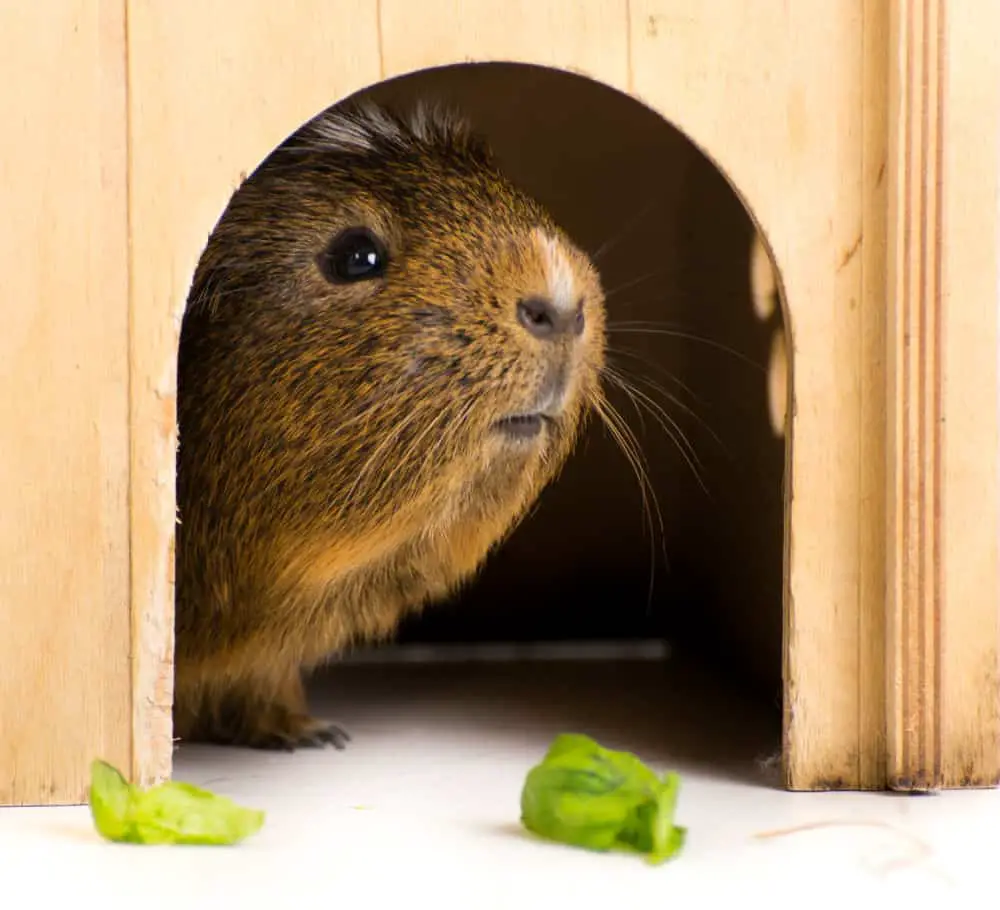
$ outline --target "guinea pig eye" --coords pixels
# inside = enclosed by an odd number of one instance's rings
[[[317,258],[320,271],[329,282],[337,284],[353,283],[361,281],[376,279],[384,274],[388,259],[388,255],[384,245],[379,238],[366,228],[349,228],[334,237],[327,247]]]

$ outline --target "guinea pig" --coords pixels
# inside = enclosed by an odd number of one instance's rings
[[[450,111],[420,105],[403,114],[370,104],[352,104],[325,111],[288,138],[237,190],[212,234],[195,273],[181,330],[178,381],[178,520],[176,547],[175,732],[177,738],[267,748],[346,743],[347,732],[308,713],[302,675],[350,646],[389,639],[403,616],[444,598],[471,578],[565,464],[587,416],[600,407],[605,351],[604,295],[595,265],[538,203],[504,176],[486,142]]]

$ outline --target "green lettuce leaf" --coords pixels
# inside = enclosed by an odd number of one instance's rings
[[[265,819],[264,812],[240,806],[231,800],[187,783],[168,782],[144,791],[129,784],[115,767],[96,759],[91,766],[91,784],[89,792],[89,804],[96,829],[101,836],[110,841],[140,844],[232,845],[259,831]]]
[[[686,829],[675,825],[673,820],[680,783],[680,777],[672,771],[660,778],[633,754],[604,748],[591,738],[578,734],[562,734],[553,741],[541,762],[529,771],[521,795],[521,822],[526,829],[543,838],[565,844],[599,851],[622,850],[643,854],[650,862],[662,862],[678,854],[685,844]]]
[[[91,784],[89,790],[89,803],[96,830],[105,838],[112,841],[128,840],[129,828],[128,820],[132,799],[133,788],[114,767],[98,759],[91,764]]]

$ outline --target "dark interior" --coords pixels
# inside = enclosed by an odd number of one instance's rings
[[[666,411],[674,436],[688,440],[687,453],[648,412],[640,417],[624,393],[610,396],[639,439],[664,525],[654,516],[652,537],[637,479],[607,432],[594,422],[563,475],[543,496],[537,508],[488,562],[479,580],[450,602],[434,606],[404,625],[399,642],[444,643],[661,639],[704,659],[780,704],[783,578],[783,481],[785,441],[769,422],[767,364],[776,332],[782,332],[780,306],[764,319],[755,309],[751,287],[751,252],[756,234],[751,218],[720,171],[684,135],[637,101],[582,77],[529,66],[486,63],[426,71],[378,85],[364,94],[395,104],[426,97],[456,104],[489,138],[510,176],[541,200],[582,247],[597,256],[608,298],[612,360],[634,385]]]

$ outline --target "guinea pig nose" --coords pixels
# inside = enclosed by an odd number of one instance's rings
[[[547,298],[533,297],[520,300],[517,305],[517,318],[522,327],[535,337],[541,339],[552,339],[565,334],[581,335],[585,325],[582,300],[576,307],[568,310],[557,307]]]

